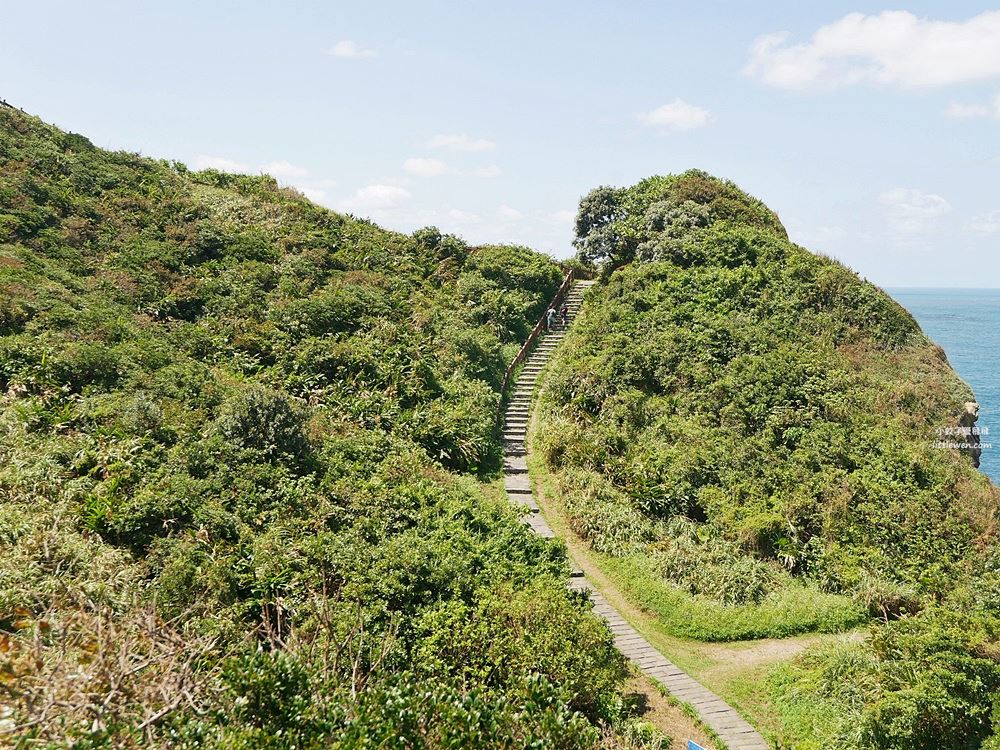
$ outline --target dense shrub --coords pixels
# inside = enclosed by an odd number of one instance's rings
[[[892,748],[967,748],[990,747],[1000,692],[1000,662],[993,648],[998,634],[996,620],[931,608],[917,616],[876,628],[869,639],[810,651],[791,665],[774,670],[769,682],[789,743],[810,737],[810,747],[861,748],[868,750],[888,750]]]
[[[833,260],[814,255],[790,242],[775,213],[731,184],[697,172],[646,179],[629,188],[598,188],[581,201],[576,244],[582,260],[600,263],[604,277],[549,367],[542,391],[535,447],[556,479],[552,484],[574,528],[598,554],[619,584],[674,635],[723,640],[845,629],[871,618],[881,623],[866,643],[814,655],[781,691],[788,726],[813,724],[784,743],[789,746],[871,748],[976,747],[994,730],[997,656],[994,599],[998,492],[961,453],[931,448],[936,428],[956,425],[972,395],[907,312],[882,291]]]
[[[493,424],[505,365],[560,283],[563,271],[550,259],[521,246],[472,248],[431,228],[405,236],[320,208],[266,176],[233,175],[104,151],[9,108],[0,108],[0,575],[0,733],[22,746],[279,748],[595,746],[609,722],[627,717],[615,708],[624,671],[607,629],[561,583],[568,572],[564,549],[531,534],[507,503],[491,498],[476,480],[500,455]]]

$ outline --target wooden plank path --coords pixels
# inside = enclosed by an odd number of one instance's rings
[[[569,583],[570,588],[587,591],[594,605],[594,611],[606,621],[615,637],[615,645],[642,673],[662,685],[672,696],[694,708],[703,723],[712,729],[729,750],[769,750],[769,745],[758,732],[724,701],[668,660],[629,624],[615,607],[611,605],[579,571],[574,571]],[[559,328],[545,334],[532,354],[528,357],[516,383],[506,410],[503,431],[505,451],[504,482],[508,497],[512,503],[529,509],[523,520],[540,536],[550,538],[556,536],[541,514],[532,494],[526,461],[526,436],[534,389],[540,374],[551,354],[565,335],[565,330]],[[578,280],[567,294],[566,302],[571,320],[578,313],[585,291],[595,282]]]

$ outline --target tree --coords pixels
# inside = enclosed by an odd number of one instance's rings
[[[601,186],[591,191],[581,200],[575,223],[576,237],[573,244],[577,249],[580,260],[586,263],[606,263],[612,268],[616,268],[627,263],[633,259],[635,254],[635,243],[623,236],[616,225],[625,217],[625,211],[622,205],[623,190],[606,186]]]

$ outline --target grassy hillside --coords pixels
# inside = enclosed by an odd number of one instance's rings
[[[706,640],[733,640],[845,629],[870,619],[877,623],[869,640],[847,644],[835,653],[813,653],[774,679],[774,702],[787,727],[781,740],[790,747],[857,748],[976,747],[1000,725],[994,704],[1000,689],[997,491],[960,452],[933,447],[939,428],[957,425],[972,394],[904,308],[839,264],[790,243],[776,215],[733,185],[696,171],[677,176],[653,177],[627,189],[599,188],[583,199],[577,221],[580,256],[602,264],[605,278],[550,366],[543,392],[535,447],[545,458],[572,528],[588,542],[632,599],[653,613],[670,633]]]
[[[608,632],[562,584],[568,569],[562,548],[532,536],[506,504],[474,480],[499,458],[493,423],[503,368],[560,282],[562,272],[550,259],[520,247],[471,247],[429,228],[406,237],[316,206],[268,177],[189,171],[182,165],[104,150],[14,110],[0,109],[0,737],[20,747],[162,746],[248,748],[525,746],[528,736],[547,747],[586,747],[617,742],[598,727],[627,716],[618,690],[625,671]]]

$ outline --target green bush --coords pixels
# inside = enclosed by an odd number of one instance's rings
[[[257,387],[248,389],[232,397],[222,407],[215,427],[221,436],[234,444],[247,449],[258,451],[267,458],[285,457],[296,458],[307,452],[309,446],[304,430],[306,417],[302,408],[294,405],[281,394]]]
[[[227,175],[100,149],[15,110],[0,107],[0,314],[0,613],[0,671],[6,676],[18,744],[56,747],[354,748],[396,746],[594,747],[615,713],[624,668],[605,626],[557,582],[569,574],[564,548],[531,534],[506,502],[492,496],[476,479],[498,463],[497,391],[508,362],[563,279],[561,267],[549,258],[522,247],[473,247],[429,228],[407,237],[321,208],[265,176]],[[469,613],[463,636],[503,669],[491,676],[450,648],[440,613]]]

